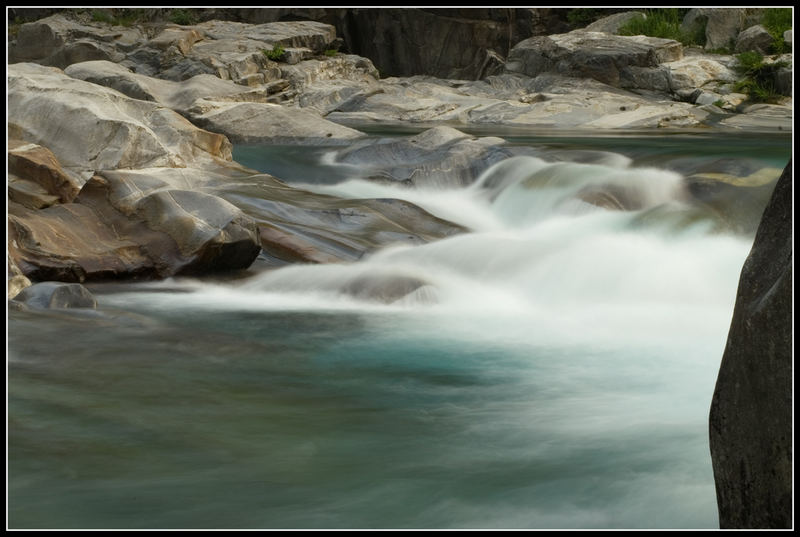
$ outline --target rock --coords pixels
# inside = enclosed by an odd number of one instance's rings
[[[17,181],[24,180],[38,186],[44,195],[56,196],[56,200],[66,203],[73,200],[79,191],[81,184],[77,178],[67,174],[51,151],[44,147],[19,140],[10,139],[8,143],[8,172],[14,175]],[[31,191],[30,186],[25,189]]]
[[[122,51],[128,49],[146,39],[139,28],[110,27],[99,23],[93,24],[84,24],[67,18],[61,14],[55,14],[43,19],[21,25],[15,41],[9,45],[9,63],[32,62],[63,68],[72,63],[91,60],[108,60],[116,62],[123,60],[126,56]]]
[[[773,38],[771,34],[761,25],[754,25],[739,33],[736,39],[734,51],[738,53],[749,51],[756,51],[763,55],[768,54],[772,46]]]
[[[13,300],[34,309],[73,308],[85,308],[96,309],[97,301],[88,289],[77,283],[47,282],[40,282],[27,287],[14,297]]]
[[[214,193],[236,204],[259,224],[262,248],[267,255],[282,262],[305,262],[316,263],[358,260],[366,254],[392,244],[421,244],[463,232],[464,228],[436,217],[409,202],[395,199],[367,199],[349,200],[293,188],[265,173],[241,178],[241,182],[229,179],[218,183]]]
[[[696,8],[691,10],[685,15],[680,28],[682,32],[693,33],[696,28],[705,24],[706,50],[733,49],[738,35],[742,30],[760,22],[763,10],[759,8]]]
[[[786,31],[783,34],[783,38],[785,43],[790,46],[792,45],[792,38],[793,34],[791,29]]]
[[[628,11],[620,13],[616,13],[593,22],[584,28],[584,30],[594,32],[603,32],[612,34],[616,34],[621,27],[632,20],[642,20],[646,19],[646,15],[642,12],[638,11]]]
[[[519,43],[511,50],[506,66],[506,72],[519,73],[532,77],[548,72],[557,72],[563,75],[582,78],[591,78],[615,87],[630,87],[630,82],[625,81],[636,77],[631,72],[631,68],[656,68],[660,63],[679,60],[682,56],[682,45],[676,41],[642,36],[615,36],[604,33],[576,30],[565,34],[557,34],[544,37],[533,37]]]
[[[361,132],[329,121],[308,110],[286,108],[278,105],[265,103],[232,103],[200,101],[186,113],[194,123],[210,131],[225,134],[233,143],[314,144],[337,144],[346,143],[364,136]]]
[[[172,170],[107,171],[93,177],[84,185],[74,202],[33,211],[12,203],[9,210],[9,255],[25,276],[34,280],[87,281],[115,278],[161,278],[178,274],[200,274],[248,267],[260,251],[258,232],[255,222],[229,203],[217,197],[197,191],[175,188],[180,179],[170,173],[204,174],[209,172],[190,171]]]
[[[9,65],[8,123],[10,136],[45,146],[56,156],[65,169],[87,178],[94,170],[151,167],[181,167],[231,161],[231,144],[224,136],[201,130],[176,113],[152,102],[133,99],[113,90],[66,76],[62,70],[29,63]],[[58,118],[54,122],[43,118]]]
[[[741,167],[742,161],[730,162],[715,160],[693,170],[684,172],[687,188],[695,201],[712,210],[725,224],[727,229],[738,233],[747,234],[754,233],[761,219],[762,214],[780,174],[780,170],[768,167]],[[723,174],[720,170],[729,170]]]
[[[663,67],[669,68],[669,84],[672,92],[677,93],[684,91],[692,92],[697,89],[711,86],[715,88],[720,85],[735,82],[738,77],[733,69],[720,61],[720,56],[691,56],[677,61],[664,63]],[[729,56],[726,61],[734,61]]]
[[[364,273],[352,279],[340,289],[341,292],[359,299],[389,304],[397,301],[429,284],[418,278],[394,274]]]
[[[762,103],[750,105],[741,110],[740,113],[731,115],[722,119],[719,123],[720,126],[736,129],[758,130],[765,131],[792,131],[792,107],[785,105],[777,105]]]
[[[711,455],[716,487],[721,528],[764,529],[791,528],[793,507],[792,436],[792,333],[792,170],[790,161],[776,185],[771,199],[763,214],[752,249],[743,266],[730,329],[711,405],[709,421]]]
[[[121,65],[105,61],[91,61],[71,65],[63,71],[71,77],[111,88],[132,98],[155,102],[183,114],[193,106],[198,99],[204,99],[217,101],[266,102],[265,89],[254,90],[208,74],[197,75],[189,79],[179,82],[164,80],[133,72]]]
[[[385,76],[402,76],[427,75],[461,79],[480,79],[497,69],[497,59],[506,57],[510,47],[522,39],[549,32],[566,30],[567,26],[555,9],[543,8],[530,9],[518,8],[452,9],[384,8],[340,10],[341,14],[331,14],[331,21],[337,25],[349,51],[368,57],[376,64]]]
[[[7,297],[9,300],[15,297],[19,292],[33,284],[27,277],[23,275],[19,268],[9,256],[7,259],[8,270],[7,275],[8,275],[7,284]]]

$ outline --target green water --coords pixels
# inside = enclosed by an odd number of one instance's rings
[[[708,409],[730,320],[738,275],[753,238],[691,230],[680,233],[622,227],[619,216],[553,222],[544,230],[553,240],[542,246],[539,234],[508,229],[499,235],[469,235],[438,246],[366,261],[366,268],[396,263],[420,263],[441,289],[442,304],[395,307],[339,301],[311,292],[282,293],[257,279],[243,291],[233,283],[176,280],[168,284],[90,285],[99,302],[98,312],[8,312],[8,526],[14,528],[716,528],[718,523],[707,436]],[[251,150],[250,167],[268,168],[273,149]],[[329,170],[298,152],[298,164],[322,176]],[[789,154],[788,139],[779,139],[762,155]],[[299,281],[316,279],[314,267],[288,274]],[[694,156],[698,148],[691,141],[671,153]],[[519,251],[488,256],[486,243]],[[627,140],[616,140],[621,153],[632,148]],[[654,138],[650,155],[665,148]],[[644,159],[646,138],[635,144]]]

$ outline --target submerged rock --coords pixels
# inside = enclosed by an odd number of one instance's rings
[[[93,309],[97,307],[97,302],[91,292],[82,285],[77,283],[47,282],[41,282],[32,285],[23,290],[12,299],[33,309],[74,308],[86,308]]]
[[[760,529],[792,528],[792,466],[792,332],[792,168],[790,162],[779,179],[759,226],[752,249],[742,268],[731,325],[710,409],[710,447],[716,487],[721,528]]]
[[[504,147],[504,139],[493,137],[474,138],[451,127],[435,127],[412,137],[357,144],[340,152],[336,158],[337,162],[358,166],[369,179],[394,182],[417,186],[442,187],[470,185],[486,169],[496,162],[511,155]]]

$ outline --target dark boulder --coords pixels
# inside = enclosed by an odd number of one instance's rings
[[[710,447],[716,487],[721,528],[792,528],[792,197],[792,169],[790,161],[779,179],[761,220],[752,249],[742,269],[731,325],[710,409]]]

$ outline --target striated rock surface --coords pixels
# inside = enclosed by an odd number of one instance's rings
[[[774,529],[792,527],[792,372],[792,169],[790,161],[775,187],[772,197],[763,214],[752,249],[743,266],[731,325],[710,410],[710,447],[715,479],[721,528]]]
[[[233,143],[270,143],[285,144],[294,143],[309,144],[346,143],[365,135],[361,132],[329,121],[310,111],[283,107],[275,104],[263,103],[236,103],[212,102],[203,100],[196,103],[187,113],[194,123],[210,131],[225,134]]]
[[[9,65],[8,90],[8,127],[10,136],[45,146],[56,156],[62,165],[86,178],[95,170],[122,168],[157,167],[184,167],[231,160],[231,144],[225,137],[199,129],[175,112],[154,103],[130,98],[116,91],[69,77],[59,69],[27,63]]]

